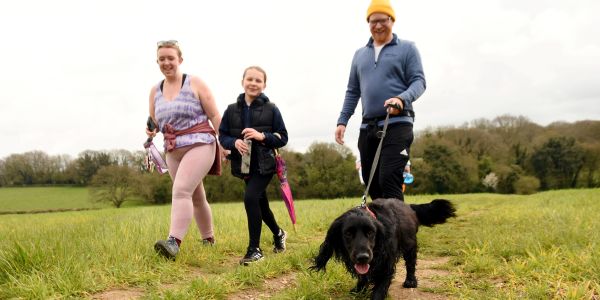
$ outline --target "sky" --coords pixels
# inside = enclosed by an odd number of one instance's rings
[[[355,51],[366,44],[370,35],[365,15],[370,0],[253,0],[208,1],[22,0],[5,3],[0,13],[1,44],[0,101],[0,160],[11,154],[39,150],[52,155],[67,154],[75,157],[83,150],[143,150],[150,89],[163,78],[156,63],[156,41],[178,39],[183,52],[183,72],[201,77],[211,89],[221,113],[243,91],[241,86],[242,72],[249,65],[260,65],[269,74],[265,94],[280,108],[289,133],[289,148],[304,153],[313,142],[334,142],[334,132],[343,101],[352,57]],[[416,114],[415,131],[444,126],[460,126],[480,118],[492,119],[505,114],[524,116],[543,126],[558,121],[600,120],[600,1],[594,0],[456,0],[392,1],[397,16],[393,31],[401,38],[413,41],[421,53],[428,89],[414,104]],[[355,153],[361,110],[360,104],[347,127],[345,142]]]

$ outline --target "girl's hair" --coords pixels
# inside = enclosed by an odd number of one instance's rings
[[[267,79],[267,75],[265,71],[261,67],[257,66],[250,66],[245,69],[243,75],[243,79],[244,79],[246,74],[248,70],[253,69],[262,73],[264,77],[264,82],[266,85]]]
[[[182,56],[182,52],[179,46],[178,41],[174,40],[168,40],[166,41],[161,41],[157,42],[157,51],[162,48],[171,48],[176,50],[180,59]]]

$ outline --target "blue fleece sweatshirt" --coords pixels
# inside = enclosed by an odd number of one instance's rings
[[[394,33],[392,41],[383,47],[376,62],[372,37],[367,45],[357,50],[353,58],[344,103],[337,124],[346,125],[353,114],[360,98],[362,106],[362,118],[368,118],[385,117],[386,113],[384,102],[391,97],[398,97],[403,100],[405,110],[413,110],[412,102],[422,95],[426,87],[424,74],[419,53],[413,42],[399,39]],[[401,122],[413,123],[413,118],[408,116],[391,117],[390,123]]]

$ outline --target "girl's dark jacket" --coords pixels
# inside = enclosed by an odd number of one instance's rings
[[[288,134],[279,109],[263,94],[259,95],[248,107],[245,102],[245,94],[241,93],[238,97],[236,102],[228,106],[224,113],[219,130],[219,141],[224,148],[232,152],[228,157],[231,161],[231,169],[232,175],[243,179],[247,174],[241,174],[241,155],[235,147],[235,142],[238,138],[243,140],[242,130],[246,128],[253,128],[259,132],[265,133],[265,141],[252,140],[250,173],[258,172],[263,175],[271,174],[276,172],[274,148],[280,148],[286,145],[288,140]]]

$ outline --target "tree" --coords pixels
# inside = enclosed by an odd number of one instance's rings
[[[584,154],[582,149],[576,143],[575,138],[565,137],[559,137],[557,138],[551,138],[532,154],[531,161],[534,172],[539,179],[543,189],[562,188],[572,188],[576,187],[578,177],[584,162]]]
[[[426,192],[439,193],[456,193],[465,191],[469,189],[470,184],[465,168],[461,166],[456,157],[454,152],[447,146],[436,144],[432,144],[424,150],[423,159],[426,164],[423,171],[423,177],[426,181],[424,183]]]
[[[171,202],[172,190],[172,182],[170,176],[166,174],[161,175],[156,172],[152,173],[146,173],[138,175],[139,181],[135,186],[134,190],[136,195],[140,196],[145,202],[152,204],[163,204]]]
[[[499,176],[497,187],[498,193],[511,194],[516,192],[516,184],[519,180],[523,171],[519,166],[515,165],[497,165],[493,171]]]
[[[222,202],[243,201],[243,197],[245,186],[243,180],[232,175],[231,172],[231,161],[225,161],[222,165],[222,176],[213,176],[209,175],[205,177],[203,182],[207,198],[209,202]]]
[[[584,155],[584,165],[581,174],[583,181],[581,184],[581,186],[589,188],[596,187],[600,187],[600,144],[596,143],[597,144],[583,145]]]
[[[7,185],[29,185],[33,184],[34,180],[34,174],[33,167],[28,163],[25,154],[12,154],[5,159],[3,167],[3,174],[4,180]]]
[[[348,147],[331,143],[313,143],[309,148],[304,158],[305,164],[305,170],[307,178],[307,185],[306,196],[313,198],[332,198],[352,196],[357,196],[361,194],[361,185],[355,169],[355,157]]]
[[[87,150],[81,153],[80,153],[76,161],[76,166],[79,183],[87,185],[99,169],[104,166],[108,166],[112,164],[111,161],[110,156],[108,153],[97,151]]]
[[[5,167],[5,161],[2,159],[0,159],[0,187],[8,185],[7,184],[6,180]]]
[[[129,197],[134,195],[134,187],[139,181],[137,174],[132,168],[125,166],[111,166],[102,166],[92,178],[90,186],[90,197],[93,202],[109,202],[116,207],[119,208]]]

